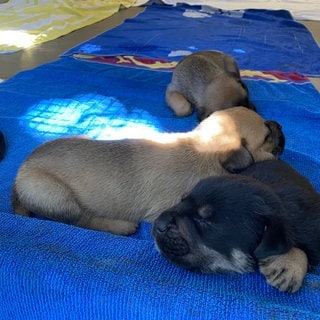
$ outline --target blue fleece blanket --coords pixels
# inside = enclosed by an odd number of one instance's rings
[[[297,294],[282,293],[268,286],[259,272],[246,275],[195,274],[171,265],[157,252],[150,234],[150,224],[143,223],[136,234],[126,237],[83,229],[55,222],[13,215],[10,203],[10,191],[14,177],[21,162],[39,143],[61,136],[76,134],[86,134],[96,139],[104,139],[148,136],[153,132],[188,131],[197,125],[195,115],[178,119],[164,103],[164,90],[171,76],[171,72],[164,72],[79,61],[69,58],[64,59],[21,73],[0,85],[0,122],[7,139],[9,148],[5,158],[0,164],[1,183],[0,188],[0,320],[24,319],[112,319],[116,320],[201,319],[320,319],[320,266],[308,274],[302,288]],[[287,137],[287,146],[282,158],[308,177],[320,192],[320,95],[306,79],[298,75],[278,74],[243,71],[244,80],[248,86],[254,103],[263,117],[280,122]]]
[[[191,6],[183,5],[175,7],[159,5],[147,6],[144,12],[133,18],[127,20],[119,26],[83,43],[67,52],[66,55],[79,54],[90,54],[103,56],[125,54],[178,61],[184,56],[193,52],[201,50],[219,50],[231,55],[237,60],[241,69],[262,70],[275,70],[287,72],[298,72],[305,75],[320,76],[320,49],[310,33],[302,24],[295,22],[287,11],[247,10],[243,12],[233,11],[229,12],[201,10],[201,6]]]

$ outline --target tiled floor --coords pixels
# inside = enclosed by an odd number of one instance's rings
[[[73,32],[58,39],[12,54],[0,55],[0,79],[7,79],[20,71],[33,68],[44,63],[56,60],[60,54],[66,51],[76,45],[106,30],[114,27],[121,23],[125,19],[134,16],[140,12],[143,8],[133,7],[132,8],[124,9],[112,16],[100,22]],[[311,31],[318,44],[320,44],[320,21],[303,21],[302,23]],[[310,79],[320,92],[320,78],[312,78]]]

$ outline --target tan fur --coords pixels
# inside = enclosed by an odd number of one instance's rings
[[[275,158],[272,153],[278,143],[266,138],[270,131],[265,122],[258,114],[243,107],[237,107],[215,113],[203,121],[193,131],[186,133],[161,134],[154,141],[150,140],[95,141],[90,139],[72,138],[57,139],[46,143],[37,148],[22,165],[15,180],[12,196],[13,208],[17,214],[26,215],[35,214],[82,227],[122,234],[128,234],[135,231],[139,221],[144,220],[152,222],[161,212],[179,201],[182,195],[189,191],[200,179],[213,175],[226,174],[225,164],[243,168],[255,161]]]
[[[273,256],[268,257],[259,261],[259,269],[261,273],[265,276],[267,283],[281,291],[295,292],[298,291],[301,286],[308,269],[308,260],[306,254],[301,250],[297,248],[292,248],[290,251],[284,254]]]
[[[244,83],[241,81],[240,72],[236,61],[230,56],[218,51],[199,51],[183,58],[178,64],[173,72],[172,79],[167,87],[166,94],[166,104],[173,110],[177,116],[186,116],[192,113],[195,107],[198,112],[198,119],[202,120],[207,117],[213,112],[236,106],[241,105],[254,109],[253,105],[249,104],[248,91]]]

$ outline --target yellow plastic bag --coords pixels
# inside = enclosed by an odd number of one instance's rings
[[[0,53],[8,53],[17,51],[38,44],[52,40],[78,29],[102,20],[112,15],[118,11],[122,5],[125,7],[129,7],[135,4],[137,0],[31,0],[10,0],[6,3],[0,3]]]

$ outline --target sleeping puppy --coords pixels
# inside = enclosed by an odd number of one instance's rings
[[[254,271],[258,266],[268,283],[282,291],[295,292],[300,288],[309,265],[319,264],[320,258],[320,196],[306,179],[287,164],[280,160],[269,160],[254,164],[243,171],[241,175],[233,175],[207,178],[198,183],[189,194],[184,197],[180,203],[165,211],[154,221],[152,233],[159,251],[168,259],[179,266],[195,271],[208,273],[215,272],[228,272],[245,273]]]
[[[158,141],[138,139],[130,139],[119,141],[97,141],[80,138],[68,138],[53,140],[42,145],[33,152],[22,165],[15,179],[12,196],[13,210],[18,214],[28,216],[32,213],[41,216],[86,228],[111,232],[117,234],[129,234],[135,232],[138,223],[143,220],[152,222],[161,212],[178,201],[183,193],[190,190],[200,179],[213,175],[219,175],[244,169],[254,162],[277,157],[284,149],[284,136],[278,123],[271,121],[265,121],[256,113],[244,107],[237,107],[217,112],[202,122],[191,132],[179,133],[159,134]]]
[[[236,61],[230,56],[218,51],[201,51],[189,55],[181,60],[177,65],[173,73],[171,82],[168,86],[166,92],[166,104],[173,110],[177,116],[187,116],[193,112],[194,106],[197,110],[198,120],[201,121],[215,111],[237,106],[244,106],[255,111],[254,105],[249,101],[248,90],[245,84],[241,81],[240,72]]]

